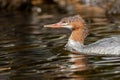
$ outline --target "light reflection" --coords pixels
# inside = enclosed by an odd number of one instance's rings
[[[87,59],[86,61],[87,57],[85,55],[75,54],[74,53],[72,54],[67,55],[70,57],[69,62],[73,64],[69,65],[69,71],[72,72],[67,75],[67,76],[72,78],[69,80],[84,80],[87,78],[85,76],[76,74],[74,73],[77,72],[86,70],[90,69],[88,68]]]

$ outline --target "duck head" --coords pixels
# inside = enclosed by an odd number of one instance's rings
[[[44,27],[53,28],[65,28],[73,30],[79,29],[85,27],[83,26],[87,26],[86,25],[84,21],[79,15],[74,15],[76,16],[68,17],[64,18],[59,21],[59,22],[52,24],[44,25]]]

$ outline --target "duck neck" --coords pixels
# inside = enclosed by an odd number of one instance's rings
[[[70,40],[74,40],[72,41],[77,42],[81,44],[82,45],[84,45],[84,41],[87,35],[88,31],[87,31],[83,29],[75,29],[77,30],[73,30],[69,39]]]
[[[66,46],[66,49],[72,51],[78,52],[82,52],[83,50],[84,45],[84,41],[87,35],[88,31],[89,30],[80,29],[76,29],[78,30],[73,30],[71,35]]]

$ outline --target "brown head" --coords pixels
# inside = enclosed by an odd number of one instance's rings
[[[66,28],[74,30],[77,29],[81,28],[86,27],[86,25],[84,21],[79,15],[74,15],[76,16],[68,17],[62,19],[58,22],[53,24],[45,25],[44,26],[44,27],[57,28]]]
[[[84,42],[85,37],[88,35],[88,29],[87,25],[86,25],[84,20],[78,15],[76,15],[74,16],[61,19],[58,23],[46,25],[44,25],[44,27],[55,28],[67,28],[72,30],[73,32],[72,31],[73,36],[72,34],[70,38],[72,39],[72,37],[75,41],[80,40],[78,38],[82,39],[81,42]],[[77,36],[80,36],[81,34],[81,38]]]

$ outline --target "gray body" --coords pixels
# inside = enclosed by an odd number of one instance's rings
[[[84,45],[78,42],[76,42],[72,40],[68,40],[68,42],[66,46],[67,50],[69,50],[73,52],[78,52],[82,54],[83,52],[83,54],[94,55],[105,55],[116,56],[120,56],[120,37],[113,37],[109,38],[106,38],[99,40],[96,42],[88,45]]]

